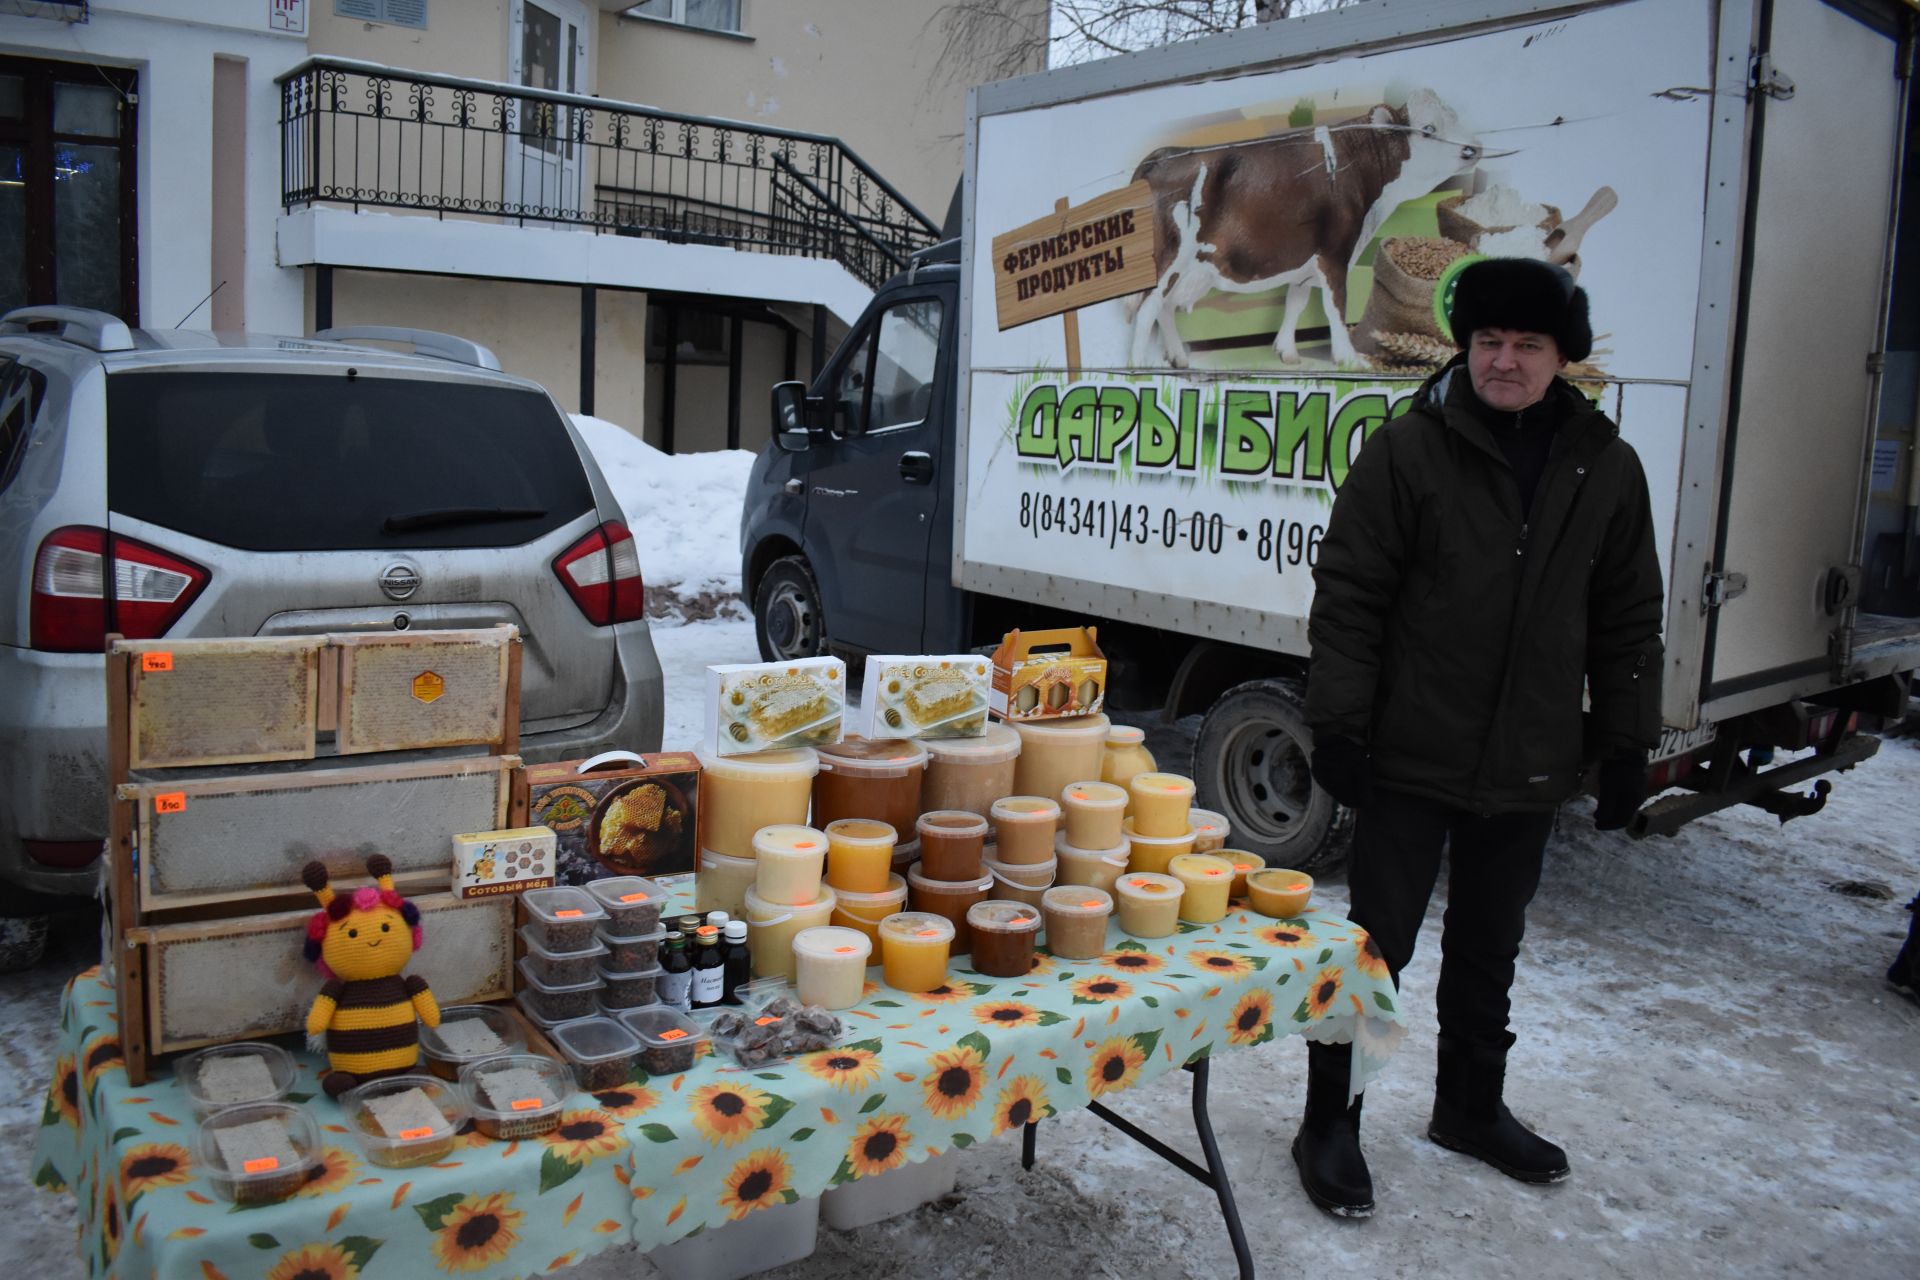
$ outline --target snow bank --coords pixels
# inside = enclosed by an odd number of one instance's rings
[[[707,591],[737,593],[740,589],[740,556],[738,538],[744,491],[756,455],[742,450],[667,455],[618,425],[595,417],[573,414],[574,421],[621,506],[638,545],[643,576],[649,589],[671,587],[682,596]]]

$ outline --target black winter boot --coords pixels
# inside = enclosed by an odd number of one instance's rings
[[[1913,915],[1907,939],[1887,973],[1887,981],[1894,989],[1913,1001],[1920,1002],[1920,896],[1916,896],[1905,908]]]
[[[1375,1209],[1371,1179],[1358,1139],[1362,1099],[1346,1102],[1351,1069],[1351,1046],[1310,1043],[1305,1117],[1291,1149],[1299,1170],[1302,1186],[1314,1204],[1337,1217],[1369,1217]]]
[[[1505,1054],[1495,1051],[1479,1051],[1442,1039],[1439,1049],[1435,1104],[1428,1131],[1429,1139],[1444,1147],[1476,1157],[1511,1177],[1527,1183],[1555,1183],[1567,1177],[1570,1171],[1564,1150],[1539,1136],[1513,1116],[1503,1101]]]

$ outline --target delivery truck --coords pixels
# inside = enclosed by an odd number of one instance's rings
[[[1191,763],[1201,804],[1229,815],[1239,845],[1303,869],[1338,858],[1348,816],[1311,782],[1303,702],[1313,570],[1329,512],[1358,450],[1453,353],[1445,307],[1454,275],[1478,256],[1531,256],[1562,264],[1590,294],[1596,349],[1566,374],[1619,424],[1648,473],[1666,580],[1664,739],[1650,764],[1654,792],[1631,829],[1652,836],[1730,804],[1756,804],[1786,819],[1818,810],[1835,774],[1873,755],[1879,718],[1904,714],[1920,644],[1915,416],[1920,390],[1920,207],[1913,123],[1915,10],[1882,0],[1648,0],[1556,5],[1493,0],[1478,5],[1372,3],[984,86],[970,93],[958,237],[906,262],[810,383],[774,387],[775,439],[756,464],[742,522],[743,579],[765,655],[951,652],[991,645],[1007,628],[1097,622],[1116,674],[1111,703],[1201,718]]]

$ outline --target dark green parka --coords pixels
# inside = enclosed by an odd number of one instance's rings
[[[1546,396],[1560,423],[1527,518],[1513,471],[1486,423],[1476,416],[1464,360],[1430,379],[1414,406],[1367,440],[1336,500],[1319,554],[1309,626],[1312,657],[1306,716],[1318,736],[1345,736],[1368,747],[1376,784],[1479,812],[1551,810],[1576,789],[1587,762],[1652,748],[1658,742],[1663,587],[1645,478],[1637,456],[1609,419],[1558,377]],[[1590,692],[1591,713],[1583,714],[1583,688]]]

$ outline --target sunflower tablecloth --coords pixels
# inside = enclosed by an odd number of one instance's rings
[[[400,1171],[368,1165],[317,1079],[320,1060],[303,1054],[296,1090],[324,1128],[325,1163],[299,1195],[277,1205],[239,1209],[216,1198],[198,1175],[194,1123],[184,1092],[169,1075],[133,1088],[120,1058],[111,986],[93,969],[71,982],[62,1003],[62,1054],[46,1100],[32,1164],[36,1185],[76,1196],[80,1252],[91,1275],[290,1280],[449,1274],[510,1277],[557,1269],[622,1242],[650,1247],[1002,1134],[1150,1080],[1210,1052],[1265,1044],[1281,1033],[1355,1043],[1355,1088],[1381,1068],[1403,1034],[1396,995],[1373,941],[1353,923],[1322,911],[1280,922],[1237,909],[1218,925],[1188,926],[1171,939],[1135,940],[1110,927],[1107,953],[1083,962],[1042,955],[1023,979],[984,978],[958,959],[944,988],[918,996],[869,983],[864,1001],[848,1013],[855,1036],[833,1049],[750,1070],[709,1054],[683,1075],[632,1079],[620,1089],[573,1096],[560,1128],[540,1139],[505,1145],[469,1133],[442,1163]]]

